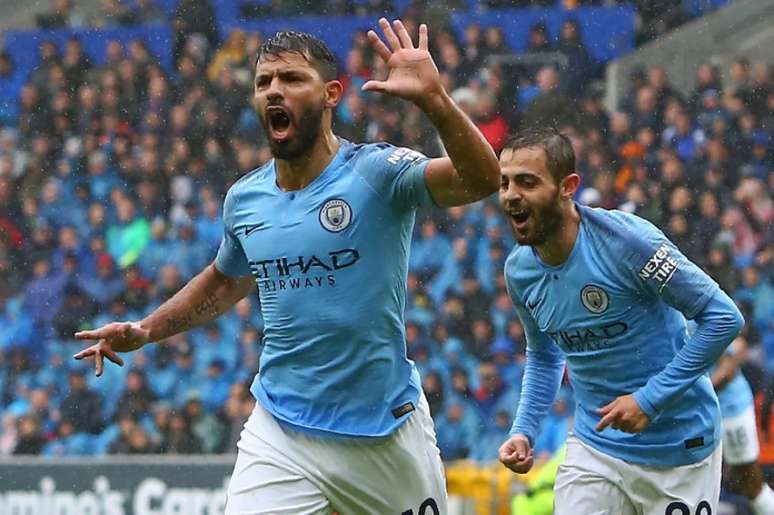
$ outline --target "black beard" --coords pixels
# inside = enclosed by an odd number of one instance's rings
[[[541,207],[531,206],[532,212],[531,216],[538,221],[533,230],[529,233],[521,236],[516,230],[511,220],[512,231],[518,244],[522,246],[536,246],[543,245],[550,238],[558,233],[562,225],[562,215],[558,195],[556,201]]]
[[[324,107],[320,106],[308,106],[296,120],[295,129],[295,133],[292,137],[281,142],[275,141],[271,136],[270,126],[266,117],[267,116],[259,117],[268,141],[269,146],[273,156],[278,159],[291,160],[300,157],[309,151],[314,144],[321,130],[321,122],[324,111]]]

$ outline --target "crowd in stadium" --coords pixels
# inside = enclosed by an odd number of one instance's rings
[[[167,73],[142,41],[108,43],[106,63],[92,64],[76,38],[60,48],[45,40],[39,45],[40,64],[22,86],[17,103],[3,98],[0,125],[0,454],[206,453],[232,451],[253,404],[248,387],[258,368],[262,322],[255,294],[210,326],[134,352],[123,369],[109,364],[100,379],[70,357],[80,346],[71,339],[75,331],[117,320],[135,320],[155,308],[213,259],[223,233],[220,212],[225,191],[234,180],[271,158],[263,131],[250,104],[254,58],[263,36],[234,30],[222,43],[196,34],[210,29],[181,25],[175,73]],[[541,24],[531,28],[529,51],[557,50],[567,57],[568,66],[503,67],[486,57],[510,52],[500,27],[469,26],[462,41],[443,27],[431,27],[432,49],[447,89],[498,151],[519,126],[557,124],[573,141],[583,185],[578,202],[637,213],[659,225],[687,256],[706,269],[739,304],[748,322],[743,334],[752,349],[745,371],[757,391],[771,390],[774,373],[774,201],[774,76],[771,65],[737,60],[723,73],[708,63],[699,69],[691,95],[678,94],[661,68],[635,71],[620,110],[609,114],[602,105],[602,90],[588,86],[601,70],[581,42],[578,24],[568,21],[555,42]],[[420,212],[412,245],[408,289],[406,340],[409,354],[420,369],[444,459],[492,460],[507,435],[518,401],[525,346],[523,332],[504,287],[502,265],[515,242],[494,198],[472,206]],[[364,81],[385,71],[360,33],[341,68],[346,100],[336,109],[336,134],[356,142],[384,140],[437,156],[439,141],[417,107],[359,90]],[[535,445],[536,456],[548,457],[562,445],[572,416],[572,391],[565,385]],[[8,55],[0,55],[0,92],[15,66]],[[404,17],[413,34],[416,22]]]

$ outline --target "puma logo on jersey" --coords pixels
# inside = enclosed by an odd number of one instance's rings
[[[248,236],[255,231],[265,229],[265,223],[261,222],[261,223],[256,224],[245,228],[245,234],[246,238]]]
[[[543,299],[541,298],[534,302],[531,302],[527,301],[527,305],[530,310],[530,311],[534,311],[534,309],[540,305],[543,301]]]

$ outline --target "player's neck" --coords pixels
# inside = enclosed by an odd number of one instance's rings
[[[565,262],[571,253],[577,240],[580,224],[580,215],[577,210],[574,203],[570,203],[568,207],[563,210],[562,221],[553,236],[547,239],[545,243],[535,246],[536,251],[543,262],[551,266],[557,266]]]
[[[321,130],[311,149],[304,155],[291,160],[275,159],[277,183],[280,188],[285,191],[296,191],[304,188],[323,172],[337,153],[340,144],[338,139],[329,128]]]

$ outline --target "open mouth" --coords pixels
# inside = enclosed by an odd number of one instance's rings
[[[525,228],[531,214],[529,210],[521,210],[515,211],[508,212],[514,222],[514,224],[517,229],[521,229]]]
[[[292,123],[290,113],[285,108],[278,106],[271,106],[266,108],[266,114],[272,138],[279,141],[287,139],[290,136]]]

